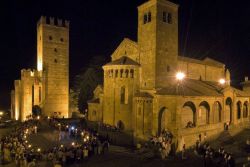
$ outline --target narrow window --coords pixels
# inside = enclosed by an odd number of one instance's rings
[[[148,22],[151,22],[151,12],[149,12],[148,15]]]
[[[115,70],[115,76],[117,79],[118,75],[118,70]]]
[[[125,102],[125,87],[121,87],[120,98],[121,105],[122,104],[126,103]]]
[[[53,39],[52,36],[49,36],[49,40],[52,40]]]
[[[57,63],[58,62],[57,59],[54,59],[54,62]]]
[[[60,38],[60,41],[63,42],[64,41],[63,38]]]
[[[144,14],[144,18],[143,23],[146,24],[147,22],[147,14]]]
[[[121,86],[120,95],[120,100],[121,104],[128,104],[128,90],[124,85],[122,88]]]
[[[164,10],[163,15],[163,22],[167,22],[166,16],[166,12]]]
[[[57,52],[57,48],[56,49],[55,47],[54,52]]]

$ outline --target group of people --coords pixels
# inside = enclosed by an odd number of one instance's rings
[[[70,164],[80,162],[85,160],[89,157],[95,155],[99,155],[104,154],[108,151],[109,147],[109,141],[108,136],[104,137],[100,136],[94,131],[83,129],[78,126],[78,131],[77,128],[72,128],[72,126],[61,123],[55,119],[50,120],[50,125],[56,127],[61,126],[56,130],[62,131],[66,134],[69,134],[68,138],[74,138],[76,142],[69,143],[64,145],[59,142],[55,147],[46,149],[46,150],[31,145],[27,140],[30,134],[36,134],[38,130],[38,125],[40,120],[31,119],[24,122],[9,135],[2,138],[0,148],[4,162],[7,163],[15,161],[16,165],[22,167],[28,167],[35,166],[37,161],[45,161],[45,163],[49,163],[45,166],[65,166],[66,164]]]
[[[22,125],[17,128],[14,129],[9,135],[5,136],[1,139],[0,147],[1,159],[2,163],[8,163],[14,161],[15,161],[16,165],[21,166],[27,166],[32,167],[30,166],[35,166],[35,159],[39,158],[40,156],[40,151],[38,147],[35,151],[31,146],[27,139],[30,134],[35,134],[37,133],[37,129],[38,123],[36,120],[27,120],[29,121],[25,121]]]
[[[195,149],[195,153],[203,158],[204,166],[205,167],[215,166],[222,167],[234,167],[235,165],[235,161],[232,155],[232,154],[226,152],[223,147],[220,147],[218,151],[214,150],[208,143],[201,144],[201,141],[197,140]]]
[[[166,130],[163,130],[159,136],[153,136],[150,140],[152,144],[156,147],[158,147],[158,149],[160,153],[162,159],[166,159],[169,155],[171,151],[172,144],[172,140],[173,136],[170,131]]]

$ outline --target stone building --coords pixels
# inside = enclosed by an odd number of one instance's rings
[[[135,140],[145,140],[154,135],[159,135],[162,130],[167,130],[172,133],[176,142],[183,142],[188,146],[194,144],[200,134],[204,138],[213,136],[224,130],[224,125],[235,126],[246,125],[249,121],[249,112],[250,82],[247,80],[243,83],[244,89],[240,90],[235,88],[230,85],[230,73],[223,63],[217,61],[210,58],[206,58],[201,60],[191,58],[178,54],[178,5],[166,0],[149,0],[138,7],[138,41],[133,41],[129,39],[125,38],[111,55],[113,61],[103,66],[104,74],[104,80],[103,85],[98,85],[94,92],[94,98],[88,102],[88,116],[89,120],[117,126],[125,132],[132,135]],[[179,71],[186,76],[181,80],[176,80],[176,75]],[[188,122],[193,124],[194,128],[187,128]]]
[[[35,106],[39,106],[42,110],[42,114],[49,116],[68,117],[69,104],[69,21],[65,20],[51,18],[47,18],[42,16],[37,24],[37,69],[21,69],[21,79],[14,82],[14,89],[11,94],[12,117],[18,120],[24,121],[27,117],[27,116],[32,114],[32,108]]]

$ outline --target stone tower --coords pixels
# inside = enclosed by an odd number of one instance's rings
[[[37,70],[42,71],[43,75],[42,80],[43,85],[42,96],[43,101],[41,104],[43,114],[48,115],[56,115],[60,117],[68,117],[69,104],[69,21],[51,18],[47,18],[42,16],[37,24]]]
[[[138,42],[140,49],[140,62],[142,69],[141,78],[141,82],[140,84],[142,89],[153,89],[165,86],[169,81],[173,80],[172,76],[173,77],[176,71],[177,64],[178,48],[178,5],[166,0],[150,0],[138,7]]]

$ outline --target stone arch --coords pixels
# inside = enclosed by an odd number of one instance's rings
[[[167,109],[166,107],[162,107],[159,111],[158,118],[158,134],[160,135],[162,131],[166,128],[168,122],[167,118],[168,120],[167,113]]]
[[[221,122],[222,118],[221,117],[222,113],[221,115],[222,107],[219,101],[215,101],[213,105],[213,123],[217,123]]]
[[[226,111],[225,115],[225,119],[223,119],[227,122],[231,123],[232,121],[232,115],[233,117],[232,110],[232,106],[233,102],[232,104],[232,98],[231,97],[227,97],[226,100],[225,113]]]
[[[245,101],[243,105],[243,118],[247,118],[248,116],[248,101]]]
[[[197,120],[196,117],[196,108],[194,103],[190,101],[186,102],[185,102],[182,108],[181,117],[181,127],[183,128],[187,126],[188,122],[193,122],[191,123],[195,126],[197,121],[195,120]]]
[[[203,101],[199,104],[198,118],[198,122],[200,126],[201,125],[209,124],[210,120],[210,107],[208,103],[209,102]]]
[[[241,117],[241,109],[242,105],[241,101],[238,101],[237,104],[237,119],[240,119]]]

